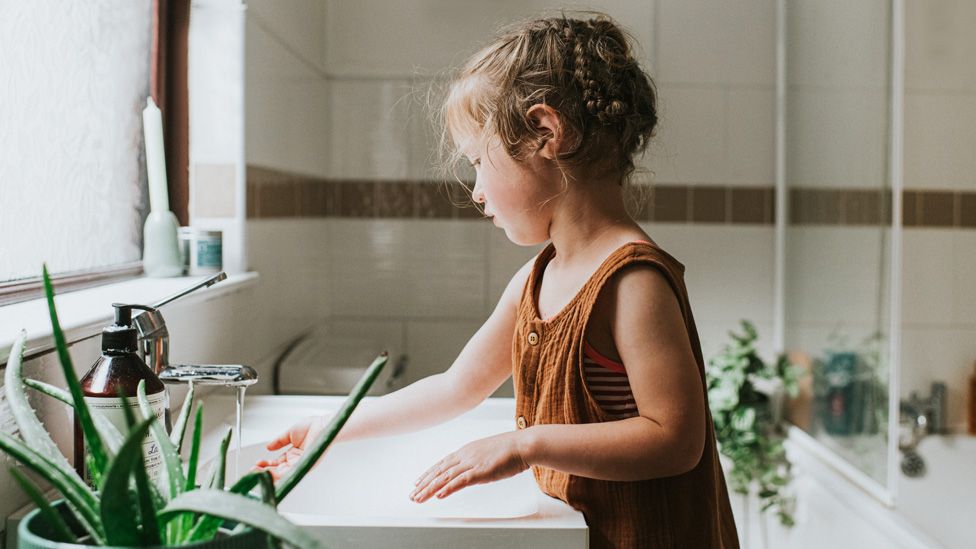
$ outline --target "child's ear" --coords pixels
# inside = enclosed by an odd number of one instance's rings
[[[557,111],[549,105],[541,104],[535,104],[527,111],[526,116],[532,126],[539,135],[535,152],[544,158],[551,160],[556,159],[563,146],[564,133],[562,123]]]

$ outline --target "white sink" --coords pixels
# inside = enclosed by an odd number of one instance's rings
[[[447,547],[521,547],[570,549],[587,547],[587,529],[582,515],[560,501],[542,494],[529,471],[499,482],[469,487],[443,499],[417,504],[408,499],[415,478],[443,456],[470,441],[513,429],[514,401],[510,399],[490,399],[476,409],[448,423],[416,433],[333,445],[319,464],[278,507],[292,522],[305,526],[330,547],[381,547],[427,548],[439,545]],[[272,456],[264,447],[265,443],[302,417],[312,413],[337,409],[345,399],[337,397],[256,396],[246,400],[240,467],[243,474],[258,460]],[[234,398],[216,393],[206,399],[203,456],[212,457],[226,428],[234,423]],[[235,440],[228,456],[228,481],[235,477]]]

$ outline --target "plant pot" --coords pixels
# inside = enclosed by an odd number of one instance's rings
[[[68,543],[56,541],[52,541],[54,531],[44,519],[39,509],[35,509],[25,516],[18,526],[18,549],[78,549],[94,547],[107,547],[84,543]],[[208,540],[177,546],[183,548],[206,549],[258,549],[270,547],[267,540],[267,535],[257,530],[249,530],[236,534],[224,533],[225,535]],[[64,500],[59,500],[53,503],[55,509],[62,514],[70,528],[77,532],[82,530],[69,512]],[[154,548],[171,547],[175,546],[151,546]]]

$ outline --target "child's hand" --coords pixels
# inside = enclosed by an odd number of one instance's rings
[[[467,486],[501,480],[520,473],[528,468],[522,447],[524,431],[515,431],[477,440],[466,445],[459,450],[445,457],[423,474],[416,482],[416,487],[409,497],[414,501],[420,504],[435,495],[439,498],[443,498]]]
[[[326,425],[327,416],[310,416],[295,424],[287,431],[274,440],[268,443],[266,449],[273,451],[291,445],[284,453],[271,460],[261,460],[255,464],[255,470],[268,470],[275,481],[279,480],[287,471],[294,467],[305,451],[306,445],[314,441]]]

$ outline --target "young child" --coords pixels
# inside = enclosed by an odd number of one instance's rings
[[[443,109],[447,143],[454,147],[454,158],[467,157],[477,172],[473,199],[514,244],[550,244],[513,276],[494,311],[447,371],[359,406],[340,435],[340,441],[416,430],[450,419],[476,406],[514,374],[517,430],[470,443],[444,458],[420,476],[411,497],[416,502],[445,497],[467,486],[504,479],[531,468],[541,490],[583,512],[590,530],[590,547],[679,548],[735,548],[738,542],[707,404],[702,353],[683,278],[684,266],[657,245],[625,212],[624,190],[637,154],[644,151],[657,122],[654,84],[637,63],[624,33],[605,15],[584,20],[562,17],[532,20],[512,27],[468,61],[452,84]],[[278,459],[258,463],[278,477],[288,470],[327,422],[321,417],[300,422],[267,446],[270,450],[287,449]]]

